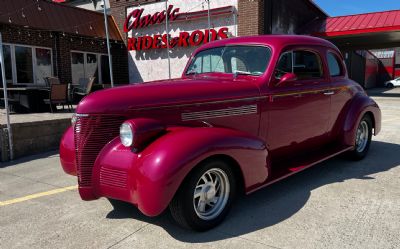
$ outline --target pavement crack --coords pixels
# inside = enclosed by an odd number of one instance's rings
[[[109,249],[119,244],[134,234],[140,231],[149,225],[151,224],[147,224],[143,226],[136,230],[130,234],[126,236],[112,245],[108,247],[106,248]]]

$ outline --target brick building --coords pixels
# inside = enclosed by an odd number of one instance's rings
[[[171,74],[172,78],[179,77],[190,55],[196,47],[208,41],[208,10],[207,1],[203,0],[183,1],[169,0],[167,4],[163,1],[155,0],[110,0],[111,14],[114,18],[120,30],[124,33],[123,37],[128,49],[129,71],[129,81],[134,83],[168,78],[168,56],[165,44],[166,24],[161,13],[166,10],[171,18],[168,29],[172,40],[177,39],[176,43],[170,50],[169,55],[171,63]],[[234,36],[256,35],[263,34],[301,34],[309,23],[319,19],[324,19],[328,16],[310,0],[210,0],[211,27],[212,31],[211,39],[221,39]],[[149,21],[146,25],[146,15],[158,20],[153,23]]]
[[[0,31],[3,37],[3,43],[5,62],[6,81],[9,86],[39,86],[45,84],[44,78],[50,76],[60,77],[60,83],[78,83],[80,78],[96,77],[95,84],[110,84],[109,66],[105,36],[103,14],[78,8],[58,4],[42,0],[37,1],[25,0],[14,0],[12,1],[5,1],[0,9]],[[116,84],[124,84],[128,83],[127,57],[126,48],[121,35],[112,17],[108,17],[111,42],[111,50],[114,73],[114,80]]]

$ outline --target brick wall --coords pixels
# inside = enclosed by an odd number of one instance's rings
[[[238,35],[240,36],[257,35],[264,34],[264,0],[238,0]]]
[[[107,47],[104,39],[98,39],[76,35],[55,32],[31,30],[13,25],[0,25],[0,30],[3,36],[3,42],[8,43],[35,46],[52,48],[53,54],[53,72],[55,76],[59,77],[62,83],[71,83],[72,79],[71,70],[71,58],[70,54],[71,50],[76,50],[81,51],[107,54]],[[115,84],[124,84],[128,83],[129,76],[128,73],[128,56],[126,47],[124,43],[120,42],[116,43],[114,41],[111,45],[111,51],[113,62],[114,78]]]

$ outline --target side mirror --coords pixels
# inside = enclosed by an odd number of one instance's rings
[[[278,86],[284,85],[285,83],[292,82],[297,80],[297,78],[296,74],[292,73],[287,73],[283,75],[277,85]]]

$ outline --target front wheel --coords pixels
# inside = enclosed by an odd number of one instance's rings
[[[178,224],[186,228],[201,231],[209,230],[221,223],[227,214],[232,204],[236,191],[236,186],[234,174],[232,170],[226,162],[222,161],[211,161],[200,165],[187,177],[171,202],[169,207],[172,215]]]
[[[390,88],[394,88],[394,84],[390,83],[386,85],[388,86],[386,87]]]
[[[365,115],[361,120],[358,126],[355,139],[355,147],[353,151],[350,151],[350,155],[352,159],[356,160],[360,160],[364,158],[367,154],[370,146],[372,135],[372,123],[371,119],[369,115]]]

